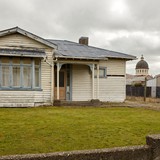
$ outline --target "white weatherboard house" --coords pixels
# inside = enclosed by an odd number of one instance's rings
[[[125,92],[126,80],[126,61],[135,59],[137,57],[94,47],[88,46],[88,40],[86,37],[82,37],[78,43],[62,40],[47,40],[22,29],[17,27],[1,31],[0,32],[0,107],[22,107],[31,106],[52,105],[55,100],[72,101],[89,101],[93,99],[98,99],[101,101],[105,101],[120,102],[124,101],[126,96]]]

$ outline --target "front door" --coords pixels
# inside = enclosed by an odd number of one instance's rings
[[[66,71],[64,70],[60,70],[59,75],[59,99],[62,100],[66,100]],[[55,72],[55,81],[54,94],[54,98],[57,99],[57,72]]]

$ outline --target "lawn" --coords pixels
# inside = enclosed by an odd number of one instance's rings
[[[103,148],[130,145],[136,145],[145,144],[145,136],[149,134],[155,134],[160,133],[160,112],[151,110],[135,108],[94,108],[90,107],[82,108],[61,108],[43,107],[41,108],[0,108],[0,155],[18,154],[35,153],[43,153],[60,151],[77,150]]]

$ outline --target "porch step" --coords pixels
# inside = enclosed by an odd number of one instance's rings
[[[102,105],[102,102],[99,100],[97,99],[93,99],[89,101],[71,101],[57,100],[54,101],[54,106],[98,106]]]

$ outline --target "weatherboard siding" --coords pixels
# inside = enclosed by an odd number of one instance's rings
[[[107,75],[111,75],[104,78],[99,78],[99,100],[106,102],[106,101],[117,102],[122,102],[124,101],[126,97],[125,90],[126,83],[125,82],[125,66],[126,64],[124,60],[117,60],[111,59],[113,60],[104,61],[100,61],[99,65],[101,66],[99,67],[106,67],[107,69]],[[92,76],[88,66],[86,65],[73,65],[72,70],[72,100],[75,101],[87,101],[92,99]],[[95,86],[95,90],[94,91],[95,99],[97,99],[97,79],[96,77],[94,82]]]
[[[0,47],[2,48],[17,49],[25,49],[23,48],[28,49],[48,49],[49,47],[43,44],[36,41],[25,36],[18,33],[14,33],[16,34],[7,35],[3,37],[0,37]]]
[[[42,58],[41,63],[41,89],[43,90],[37,91],[2,91],[1,89],[0,94],[0,107],[26,107],[31,106],[46,105],[51,104],[51,67],[45,62],[44,62]],[[43,49],[45,52],[48,58],[49,63],[50,62],[52,61],[52,57],[53,49],[49,48],[49,47],[34,40],[24,36],[20,34],[11,34],[13,35],[3,36],[5,37],[0,37],[0,48],[19,49]]]
[[[113,102],[123,102],[125,99],[125,78],[121,77],[109,77],[105,79],[100,79],[99,94],[99,98],[101,101],[108,102],[106,101]],[[95,83],[95,89],[97,85]]]
[[[114,59],[110,59],[106,61],[100,61],[100,64],[98,65],[102,66],[107,67],[107,77],[105,78],[100,78],[99,81],[99,99],[102,101],[118,102],[122,102],[125,100],[126,96],[125,90],[126,86],[125,74],[126,62],[125,60]],[[97,84],[95,81],[95,91],[97,88]]]
[[[126,64],[125,60],[114,59],[110,59],[106,62],[107,70],[107,74],[110,75],[125,75],[125,70]]]
[[[72,100],[75,101],[86,101],[91,100],[91,93],[92,89],[91,86],[92,88],[91,79],[91,73],[89,67],[86,65],[73,65],[72,68]]]

